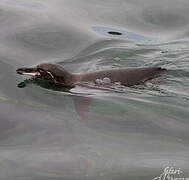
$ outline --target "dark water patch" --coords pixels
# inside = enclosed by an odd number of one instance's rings
[[[64,87],[60,84],[54,84],[53,82],[42,80],[38,78],[29,78],[31,79],[26,79],[23,81],[17,84],[18,89],[19,88],[24,88],[28,86],[26,85],[34,84],[46,89],[54,90],[55,91],[68,92],[69,90],[69,89]]]

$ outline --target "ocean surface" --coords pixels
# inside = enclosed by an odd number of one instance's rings
[[[0,149],[0,180],[152,180],[161,175],[165,167],[180,169],[181,173],[171,174],[172,177],[189,178],[189,0],[161,0],[157,1],[145,0],[21,0],[0,0]],[[44,62],[59,63],[71,72],[87,72],[118,67],[159,66],[170,70],[164,79],[149,86],[132,88],[124,87],[113,89],[103,89],[83,87],[77,87],[68,91],[48,87],[39,82],[34,82],[27,77],[19,76],[16,72],[16,68],[34,66]]]

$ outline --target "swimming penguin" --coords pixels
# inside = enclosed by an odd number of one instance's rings
[[[17,73],[23,75],[27,75],[40,78],[41,79],[48,80],[56,84],[62,85],[64,87],[68,88],[72,88],[79,83],[86,82],[94,82],[98,79],[110,78],[111,82],[111,83],[120,82],[121,85],[128,86],[140,85],[147,81],[157,77],[166,72],[167,70],[163,68],[159,67],[150,67],[128,68],[115,68],[104,70],[92,72],[84,73],[73,73],[69,72],[66,70],[60,65],[49,63],[44,63],[32,68],[20,68],[16,70]]]

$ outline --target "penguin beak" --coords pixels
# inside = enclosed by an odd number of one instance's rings
[[[36,69],[38,68],[27,68],[23,67],[25,68],[20,68],[16,70],[17,73],[21,75],[26,75],[36,77],[41,76],[40,72]]]

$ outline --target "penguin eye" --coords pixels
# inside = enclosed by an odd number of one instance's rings
[[[47,72],[46,74],[46,71],[41,68],[37,68],[37,70],[40,74],[42,76],[46,76]]]
[[[51,79],[55,82],[56,82],[55,78],[51,72],[49,71],[47,71],[41,68],[37,68],[37,71],[40,73],[40,77],[43,78],[48,79],[46,80],[51,80]]]

